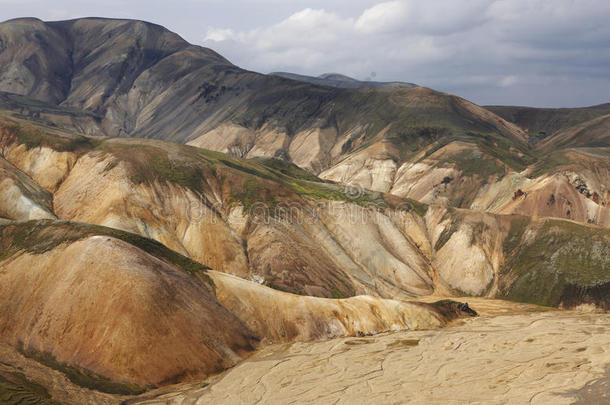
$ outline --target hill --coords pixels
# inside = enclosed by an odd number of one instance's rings
[[[376,90],[331,88],[245,71],[233,65],[211,50],[189,44],[176,35],[156,25],[139,21],[90,19],[46,23],[35,19],[13,20],[0,24],[0,91],[17,94],[60,107],[64,116],[67,108],[77,110],[76,115],[89,114],[86,133],[153,138],[179,142],[192,142],[198,146],[250,157],[260,156],[283,157],[318,174],[341,160],[346,154],[385,140],[401,150],[393,155],[399,159],[436,142],[446,143],[452,137],[467,138],[475,142],[491,142],[499,136],[507,146],[521,149],[524,137],[518,130],[492,114],[456,97],[421,88]],[[12,97],[11,104],[24,102],[23,111],[31,111],[33,102]],[[60,126],[67,118],[58,119],[57,115],[45,117]],[[513,157],[512,150],[502,150]]]
[[[603,134],[605,121],[594,122],[576,134],[552,135],[533,148],[534,138],[522,119],[512,123],[464,99],[425,88],[349,89],[322,86],[250,72],[238,68],[213,51],[190,44],[160,26],[139,21],[91,18],[47,23],[34,19],[17,19],[0,24],[0,107],[15,119],[33,121],[49,127],[90,135],[107,135],[151,138],[182,143],[246,158],[271,157],[287,160],[325,179],[418,200],[423,203],[486,210],[491,212],[552,216],[607,226],[608,179],[603,170],[592,172],[570,156],[587,156],[593,167],[607,168]],[[604,111],[604,105],[581,113],[560,112],[561,122],[573,123]],[[537,114],[534,122],[555,122],[555,111]],[[538,196],[534,205],[512,197],[534,193]],[[583,142],[591,131],[599,131],[596,142]],[[542,205],[553,199],[568,201],[562,204]],[[348,80],[331,75],[324,79]]]
[[[211,271],[206,267],[174,252],[155,241],[115,229],[65,221],[41,220],[0,225],[0,312],[0,327],[2,362],[0,369],[0,398],[6,403],[55,400],[71,403],[96,399],[97,403],[117,402],[159,386],[206,378],[236,364],[250,355],[260,342],[303,341],[340,336],[355,336],[398,329],[426,329],[442,327],[461,314],[450,306],[400,302],[370,297],[358,297],[347,300],[330,300],[286,294],[255,283]]]
[[[583,123],[592,120],[601,116],[610,114],[610,104],[600,104],[602,105],[580,108],[542,108],[507,106],[486,106],[486,108],[504,119],[517,125],[529,133],[536,140],[542,139],[557,132]]]
[[[0,145],[9,180],[29,178],[19,190],[31,191],[7,195],[2,215],[10,220],[35,218],[35,213],[44,212],[47,217],[107,226],[157,240],[177,252],[214,269],[296,294],[338,298],[364,294],[388,298],[409,298],[432,294],[504,297],[553,306],[565,305],[563,296],[574,288],[594,288],[608,281],[606,271],[610,257],[608,229],[548,218],[556,207],[578,210],[559,198],[549,206],[542,191],[511,199],[511,210],[540,211],[539,218],[520,215],[503,215],[421,204],[389,194],[326,182],[285,161],[265,158],[242,159],[181,144],[133,138],[91,138],[6,119],[0,127]],[[518,280],[532,276],[533,268],[543,281],[532,283]],[[585,298],[604,306],[603,299]],[[573,192],[593,202],[594,197]],[[532,289],[517,293],[521,285]]]

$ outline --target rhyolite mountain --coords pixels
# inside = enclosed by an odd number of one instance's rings
[[[0,24],[0,90],[64,107],[88,111],[99,119],[98,134],[144,137],[183,142],[213,143],[209,138],[229,144],[217,147],[241,147],[243,155],[272,154],[286,157],[303,166],[308,166],[318,172],[337,162],[346,153],[382,140],[405,149],[404,154],[412,154],[430,143],[451,135],[472,138],[500,135],[510,144],[521,141],[522,134],[519,129],[462,99],[423,88],[374,91],[367,89],[341,89],[312,85],[278,77],[258,74],[240,69],[209,49],[191,45],[176,35],[156,25],[138,21],[90,19],[46,23],[35,19],[18,19]]]
[[[91,138],[11,117],[0,121],[0,403],[49,403],[50,397],[63,403],[116,403],[147,390],[180,382],[204,379],[244,360],[262,344],[365,335],[394,330],[440,328],[462,313],[456,302],[443,302],[433,305],[399,299],[432,293],[435,283],[429,276],[430,267],[415,245],[390,220],[420,222],[411,232],[420,233],[426,207],[370,191],[348,202],[341,186],[327,183],[285,161],[269,159],[246,160],[190,146],[145,139],[123,138]],[[357,215],[370,215],[370,221],[353,223],[357,230],[371,234],[367,240],[354,239],[341,212],[351,210]],[[252,209],[252,204],[268,203],[268,214]],[[365,257],[374,249],[380,250],[375,257]],[[377,215],[387,230],[374,222]],[[369,250],[357,251],[369,243]],[[360,292],[368,296],[351,297]],[[342,298],[332,300],[315,296]]]
[[[90,135],[143,137],[185,143],[242,157],[268,156],[288,160],[322,178],[406,197],[430,204],[489,211],[494,213],[550,216],[610,227],[607,122],[603,106],[592,112],[560,110],[561,120],[554,112],[500,107],[485,109],[463,99],[423,87],[383,89],[348,89],[317,85],[240,69],[210,49],[194,46],[160,26],[139,21],[91,18],[47,23],[34,19],[11,20],[0,24],[0,92],[0,108],[52,125]]]
[[[435,205],[428,206],[390,194],[328,183],[286,161],[269,158],[239,158],[186,145],[138,138],[92,138],[9,118],[0,118],[0,155],[1,183],[0,217],[10,220],[62,220],[100,225],[151,238],[205,266],[289,292],[324,297],[343,297],[364,294],[388,298],[410,298],[432,294],[501,297],[554,306],[563,305],[571,288],[583,289],[610,281],[610,229],[559,220],[518,215],[502,215]],[[593,301],[606,306],[604,298]]]
[[[245,71],[211,50],[191,45],[160,26],[136,21],[91,18],[47,23],[31,18],[0,23],[0,403],[118,404],[150,399],[178,388],[163,386],[196,380],[189,389],[205,389],[204,380],[248,358],[260,345],[443,327],[455,318],[475,315],[466,306],[446,299],[429,305],[441,297],[473,296],[505,299],[554,307],[606,310],[610,307],[609,117],[605,106],[575,110],[541,110],[518,107],[480,107],[461,98],[422,87],[391,89],[349,89],[318,85]]]
[[[610,229],[568,221],[423,205],[391,195],[325,182],[286,161],[269,158],[244,159],[190,146],[147,139],[87,137],[5,113],[0,122],[0,398],[9,403],[99,403],[118,404],[150,389],[176,383],[204,379],[243,361],[262,344],[367,335],[386,331],[440,328],[456,317],[473,315],[451,300],[429,305],[415,301],[422,296],[485,296],[570,308],[586,306],[609,309]]]

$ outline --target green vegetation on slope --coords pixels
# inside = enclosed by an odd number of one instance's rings
[[[533,161],[526,144],[492,122],[478,115],[465,106],[466,102],[454,96],[423,88],[384,91],[332,89],[313,86],[300,86],[292,92],[286,92],[285,83],[279,82],[274,89],[254,96],[248,105],[247,111],[234,120],[237,124],[253,129],[258,129],[264,125],[269,125],[292,136],[299,131],[318,126],[335,128],[339,134],[353,133],[353,138],[345,144],[344,153],[355,152],[381,140],[377,135],[386,130],[384,140],[394,146],[398,155],[392,157],[399,161],[404,161],[423,149],[432,146],[437,149],[457,140],[476,143],[484,152],[500,160],[518,172]]]
[[[554,220],[547,220],[536,226],[527,226],[528,219],[520,218],[511,223],[509,234],[504,243],[504,249],[507,259],[501,271],[500,294],[510,300],[549,306],[558,306],[566,285],[581,286],[593,286],[610,281],[610,230],[576,224],[568,221]]]
[[[23,374],[15,372],[6,373],[0,374],[0,403],[7,405],[59,405],[58,402],[53,401],[46,388],[38,384],[27,379]]]
[[[483,154],[479,159],[474,159],[459,155],[455,158],[459,169],[464,170],[469,175],[476,174],[482,177],[485,175],[500,174],[505,172],[504,164],[505,165],[518,173],[537,161],[537,157],[525,144],[511,140],[495,133],[480,134],[474,133],[457,136],[450,136],[440,140],[429,148],[422,159],[426,158],[443,147],[453,142],[461,141],[462,142],[474,143]],[[483,163],[483,167],[479,166]]]
[[[0,224],[0,261],[7,259],[18,253],[23,252],[34,254],[41,254],[49,251],[64,243],[73,243],[91,236],[107,236],[122,240],[168,263],[175,265],[192,274],[200,276],[213,286],[212,281],[206,273],[209,268],[201,264],[183,256],[169,249],[157,241],[119,230],[90,224],[63,221],[43,220],[16,223]]]
[[[0,119],[0,129],[2,129],[0,140],[0,147],[14,142],[25,145],[28,150],[39,147],[47,147],[58,152],[84,152],[89,150],[99,144],[99,140],[83,136],[65,133],[61,136],[57,134],[53,134],[47,131],[43,131],[41,127],[17,123],[16,121]]]
[[[150,145],[143,142],[133,143],[106,141],[97,146],[96,150],[100,151],[104,154],[111,154],[116,160],[109,164],[106,169],[110,170],[119,162],[127,162],[132,182],[136,184],[158,182],[162,183],[169,182],[196,191],[200,191],[204,177],[202,161],[195,156],[190,156],[180,159],[172,159],[167,151],[155,144]]]
[[[134,384],[115,382],[105,377],[88,370],[57,361],[51,353],[43,352],[28,348],[26,349],[21,342],[18,347],[19,352],[26,357],[30,358],[46,366],[62,373],[73,383],[79,386],[90,389],[111,394],[130,395],[137,395],[146,391],[147,389]]]
[[[490,177],[494,177],[500,179],[507,174],[507,168],[500,161],[493,157],[483,153],[475,149],[469,150],[462,150],[439,161],[438,166],[442,167],[453,166],[460,170],[463,177],[477,177],[483,180],[483,182],[487,182]]]
[[[272,208],[281,203],[297,202],[301,196],[320,200],[347,201],[360,205],[378,208],[398,207],[413,209],[418,215],[424,215],[427,209],[425,205],[411,200],[385,197],[382,193],[361,189],[349,190],[345,186],[325,182],[308,172],[287,161],[271,158],[240,159],[221,153],[188,146],[130,139],[113,139],[101,143],[96,149],[104,156],[110,154],[116,159],[108,165],[107,170],[113,169],[119,161],[126,163],[132,180],[135,184],[161,182],[170,182],[199,193],[210,190],[210,179],[216,179],[223,185],[224,197],[228,203],[239,203],[249,210],[260,203]]]
[[[503,242],[503,252],[505,257],[509,257],[515,254],[521,243],[524,233],[531,222],[531,218],[527,217],[516,217],[510,221],[510,226],[509,231]]]
[[[551,152],[547,154],[532,166],[531,171],[528,176],[530,178],[536,178],[554,170],[562,166],[569,164],[570,160],[566,156],[566,151],[562,150],[557,150]]]
[[[610,103],[596,106],[581,108],[541,108],[506,106],[488,106],[487,109],[508,121],[514,123],[523,129],[528,131],[531,136],[535,136],[542,132],[548,136],[560,130],[568,128],[610,113]]]

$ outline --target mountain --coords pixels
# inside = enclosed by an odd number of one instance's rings
[[[522,119],[512,123],[464,99],[425,88],[350,89],[321,86],[242,70],[209,49],[192,45],[159,26],[139,21],[90,19],[45,23],[34,19],[13,20],[0,24],[0,92],[0,107],[10,112],[14,118],[34,120],[42,124],[90,135],[143,137],[178,142],[231,154],[237,157],[274,157],[287,160],[325,179],[406,197],[430,204],[485,210],[500,214],[518,214],[556,217],[609,226],[607,157],[599,144],[578,142],[578,149],[532,146],[536,140]],[[596,113],[569,113],[568,116],[590,116]],[[592,163],[583,168],[581,156]],[[568,123],[578,122],[577,118],[563,119]]]
[[[190,146],[152,140],[128,138],[91,138],[6,119],[0,122],[0,148],[14,188],[0,206],[0,215],[10,220],[49,218],[106,226],[157,240],[175,251],[213,269],[258,282],[274,288],[298,294],[337,298],[365,294],[386,298],[410,298],[433,294],[505,297],[552,306],[561,305],[571,285],[585,288],[609,281],[605,273],[610,257],[608,238],[610,230],[571,222],[515,215],[503,215],[437,206],[428,206],[392,195],[326,182],[288,162],[267,158],[242,159]],[[528,283],[535,273],[541,282]],[[538,197],[533,191],[524,201]]]
[[[486,106],[487,109],[500,116],[510,122],[514,123],[528,132],[536,140],[540,139],[564,129],[575,126],[602,116],[610,114],[610,103],[590,107],[578,108],[540,108],[508,106]]]
[[[282,351],[294,346],[303,353],[313,347],[303,342],[350,336],[345,346],[329,342],[334,353],[349,356],[350,346],[376,342],[373,333],[422,330],[420,349],[435,356],[435,364],[447,364],[446,353],[459,352],[477,360],[468,339],[486,340],[481,333],[467,337],[453,327],[443,338],[431,331],[484,312],[477,325],[496,332],[489,346],[473,346],[481,353],[518,347],[510,358],[510,371],[526,352],[539,361],[541,348],[528,339],[516,346],[498,342],[499,315],[520,313],[517,329],[537,334],[561,329],[562,320],[548,327],[558,308],[603,311],[610,309],[610,149],[607,106],[570,110],[538,110],[519,107],[481,107],[459,97],[425,88],[343,88],[319,85],[241,70],[213,51],[190,44],[160,26],[139,21],[90,18],[46,23],[32,18],[0,23],[0,403],[112,404],[199,398],[202,391],[227,398],[217,374],[240,363],[246,371],[255,363],[284,362]],[[374,346],[377,374],[386,359],[417,344],[408,339],[392,346]],[[571,333],[582,335],[583,316],[570,312]],[[475,309],[450,299],[473,296]],[[580,341],[604,338],[603,330],[595,330]],[[548,316],[537,306],[496,301],[501,299],[550,307]],[[540,378],[559,371],[545,363]],[[325,356],[325,364],[351,370]],[[588,327],[603,320],[586,315]],[[350,81],[332,74],[323,80]]]
[[[262,75],[239,69],[211,50],[189,44],[174,34],[158,26],[138,21],[90,19],[46,23],[33,19],[8,20],[0,25],[0,72],[0,91],[18,94],[60,107],[86,111],[98,119],[97,134],[153,138],[181,142],[193,141],[201,146],[251,157],[260,155],[284,157],[317,173],[328,168],[350,152],[385,139],[399,147],[409,146],[408,150],[413,151],[449,136],[465,136],[471,140],[499,133],[510,143],[522,141],[523,136],[519,131],[488,112],[456,97],[421,88],[375,91],[371,89],[342,89],[317,86],[273,76]]]
[[[285,72],[274,72],[269,75],[277,76],[293,80],[324,86],[343,88],[350,88],[354,89],[359,88],[379,89],[394,88],[410,88],[417,87],[416,84],[403,82],[394,82],[362,81],[337,73],[326,73],[316,77]]]

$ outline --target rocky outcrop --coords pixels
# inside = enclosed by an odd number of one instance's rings
[[[253,330],[270,342],[308,341],[346,336],[361,336],[390,331],[406,330],[434,329],[444,326],[446,322],[465,315],[460,311],[454,312],[447,308],[437,308],[431,305],[384,299],[368,296],[359,296],[338,300],[294,295],[281,292],[223,273],[209,272],[214,281],[218,300],[235,314]]]

